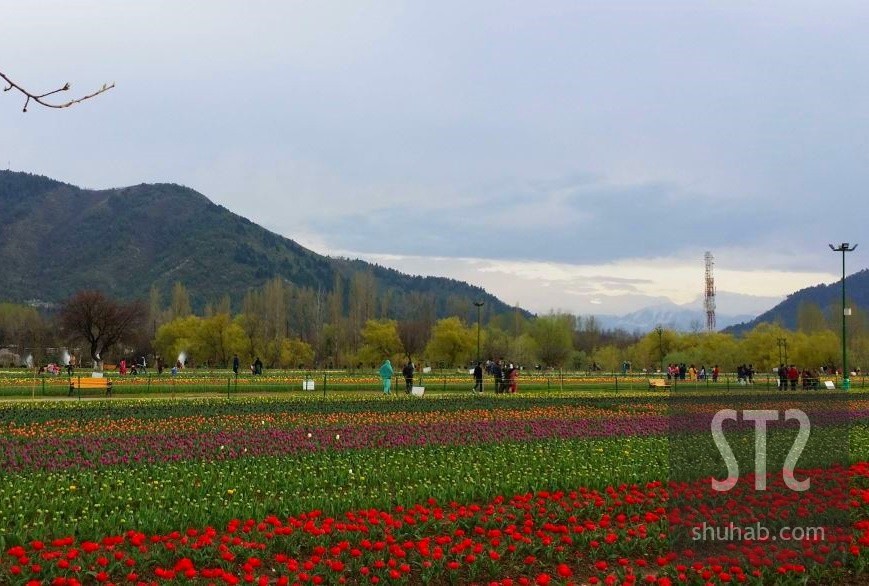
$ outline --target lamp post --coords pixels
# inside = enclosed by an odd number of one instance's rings
[[[834,252],[842,252],[842,350],[842,367],[843,377],[842,388],[846,390],[850,388],[849,372],[847,366],[846,339],[846,322],[845,317],[850,314],[850,308],[845,308],[845,253],[856,249],[857,243],[852,246],[849,243],[842,243],[837,247],[830,243],[829,246]]]
[[[788,364],[787,345],[787,338],[778,338],[777,340],[779,351],[780,364]],[[782,361],[782,349],[784,349],[784,358]]]
[[[660,324],[655,327],[655,331],[658,335],[659,341],[660,369],[660,371],[663,372],[663,365],[664,357],[662,340],[663,330],[662,326]]]
[[[482,301],[474,301],[474,305],[476,306],[477,310],[477,363],[481,363],[480,348],[480,340],[481,318],[481,309],[485,302]]]

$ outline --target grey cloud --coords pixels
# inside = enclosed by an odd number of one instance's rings
[[[414,205],[394,206],[376,211],[377,221],[354,212],[314,221],[319,229],[332,235],[338,248],[376,253],[386,253],[526,260],[547,260],[577,263],[600,263],[626,258],[665,256],[687,247],[713,247],[734,241],[734,230],[749,237],[752,231],[759,232],[764,219],[745,214],[739,209],[726,209],[719,203],[698,198],[698,204],[686,204],[684,196],[671,197],[680,190],[663,184],[617,186],[585,180],[577,184],[566,182],[537,182],[537,186],[546,185],[549,191],[523,187],[476,199],[468,198],[464,204],[437,211],[418,211]]]

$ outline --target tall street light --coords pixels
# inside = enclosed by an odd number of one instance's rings
[[[476,306],[477,310],[477,363],[481,363],[480,348],[480,339],[481,317],[481,309],[485,302],[482,301],[474,301],[474,305]]]
[[[856,250],[857,244],[852,246],[848,243],[843,243],[837,247],[830,243],[829,246],[834,252],[842,252],[842,345],[842,363],[843,379],[842,388],[848,390],[850,386],[849,371],[847,365],[846,342],[846,316],[851,314],[850,309],[845,307],[846,300],[845,291],[845,253]]]
[[[777,341],[779,350],[780,364],[788,365],[787,343],[787,339],[781,337],[777,339]],[[782,347],[784,350],[784,357],[782,360]]]
[[[655,331],[658,335],[659,341],[660,368],[660,371],[663,372],[663,367],[664,357],[662,340],[663,330],[662,326],[660,324],[655,327]]]

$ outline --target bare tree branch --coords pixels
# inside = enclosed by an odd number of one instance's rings
[[[46,97],[69,90],[71,86],[68,82],[61,87],[52,91],[41,94],[34,94],[11,80],[11,79],[1,71],[0,76],[9,85],[2,91],[7,92],[14,89],[20,92],[26,97],[23,112],[27,112],[27,108],[31,100],[44,107],[57,109],[66,108],[94,97],[107,91],[115,87],[115,83],[105,84],[99,89],[94,92],[76,99],[71,100],[67,102],[57,104],[44,101]]]
[[[99,291],[91,290],[77,293],[67,300],[60,309],[59,322],[66,335],[73,339],[83,339],[89,346],[90,355],[96,367],[101,364],[104,353],[116,344],[134,335],[135,331],[143,325],[145,312],[143,304],[138,300],[127,304],[121,304],[107,297]]]

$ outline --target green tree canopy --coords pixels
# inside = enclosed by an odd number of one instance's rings
[[[403,353],[403,347],[399,335],[397,322],[393,320],[383,320],[369,319],[361,331],[362,344],[357,357],[359,361],[368,366],[377,366],[386,358],[395,359]]]
[[[474,357],[476,350],[476,330],[468,327],[457,317],[450,317],[438,321],[433,328],[432,335],[426,350],[427,357],[433,363],[449,366],[457,366],[466,364]]]
[[[280,361],[280,367],[287,368],[312,367],[314,359],[314,352],[311,345],[299,339],[284,339],[281,344]]]
[[[573,335],[575,323],[575,317],[564,314],[554,314],[546,316],[538,317],[531,327],[531,335],[537,345],[539,358],[544,366],[560,367],[565,364],[573,349]]]

